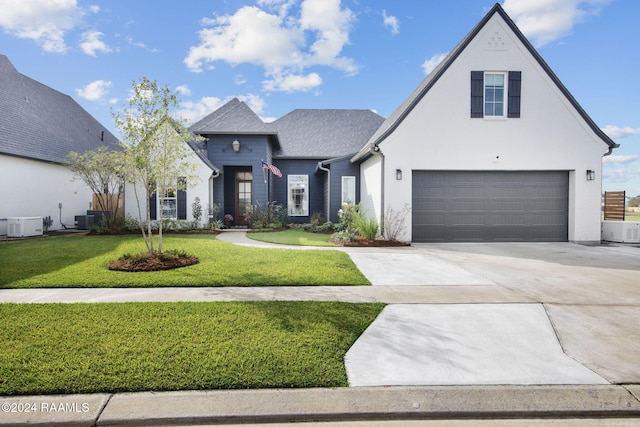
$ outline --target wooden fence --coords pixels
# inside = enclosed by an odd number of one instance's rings
[[[625,221],[625,191],[618,191],[616,192],[605,192],[604,203],[604,220],[618,220]]]

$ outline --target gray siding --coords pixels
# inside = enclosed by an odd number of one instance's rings
[[[268,136],[256,135],[203,135],[209,138],[207,142],[207,151],[209,160],[216,165],[223,165],[221,175],[214,180],[213,191],[213,203],[222,205],[219,216],[229,213],[235,217],[235,170],[251,170],[253,174],[253,204],[265,205],[267,201],[267,187],[264,182],[262,168],[262,161],[268,161],[271,157],[271,148]],[[240,143],[240,152],[234,152],[231,145],[236,138]]]
[[[272,200],[287,207],[287,175],[309,175],[309,216],[297,216],[291,218],[294,223],[308,223],[312,214],[316,212],[325,212],[324,192],[322,176],[325,173],[321,171],[316,172],[318,159],[275,159],[274,164],[282,171],[282,178],[274,177],[272,179],[273,186],[272,189]]]
[[[337,211],[341,208],[342,186],[342,176],[354,176],[356,179],[356,203],[360,201],[360,169],[359,164],[350,163],[350,157],[346,157],[342,159],[332,161],[329,165],[331,171],[331,175],[330,192],[331,190],[329,212],[326,216],[329,220],[335,223],[339,221]]]

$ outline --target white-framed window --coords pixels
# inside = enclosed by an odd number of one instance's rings
[[[356,203],[356,176],[342,176],[341,195],[341,204],[347,203],[352,204]]]
[[[288,175],[288,214],[291,216],[309,216],[309,180],[308,175]]]
[[[162,219],[177,219],[177,193],[175,189],[170,189],[165,192],[162,203],[161,209],[162,215],[161,214]]]
[[[507,81],[505,72],[484,72],[484,117],[506,117],[506,81]]]

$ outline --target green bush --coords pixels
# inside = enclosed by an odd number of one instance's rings
[[[374,240],[378,236],[379,226],[375,218],[374,217],[366,218],[362,215],[356,218],[355,223],[359,234],[363,237],[368,240]]]
[[[258,204],[255,205],[251,213],[247,215],[247,221],[251,229],[259,229],[280,228],[288,225],[291,221],[286,209],[280,204],[272,201],[268,203],[266,207],[262,207]]]

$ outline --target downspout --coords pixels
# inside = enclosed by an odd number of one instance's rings
[[[209,192],[208,190],[209,200],[208,209],[212,209],[214,202],[213,197],[213,193],[214,187],[213,180],[219,177],[220,175],[220,171],[219,169],[215,169],[212,173],[209,178]],[[215,220],[218,218],[212,218]],[[210,210],[207,212],[211,212]]]
[[[380,148],[378,144],[370,145],[370,152],[372,155],[376,155],[380,156],[381,160],[381,196],[380,219],[380,234],[384,237],[385,228],[384,230],[385,218],[385,207],[384,209],[385,203],[385,157]]]
[[[330,169],[325,167],[322,165],[322,161],[319,161],[317,167],[321,170],[327,172],[327,207],[327,219],[331,218],[330,217],[331,211],[331,173]]]

